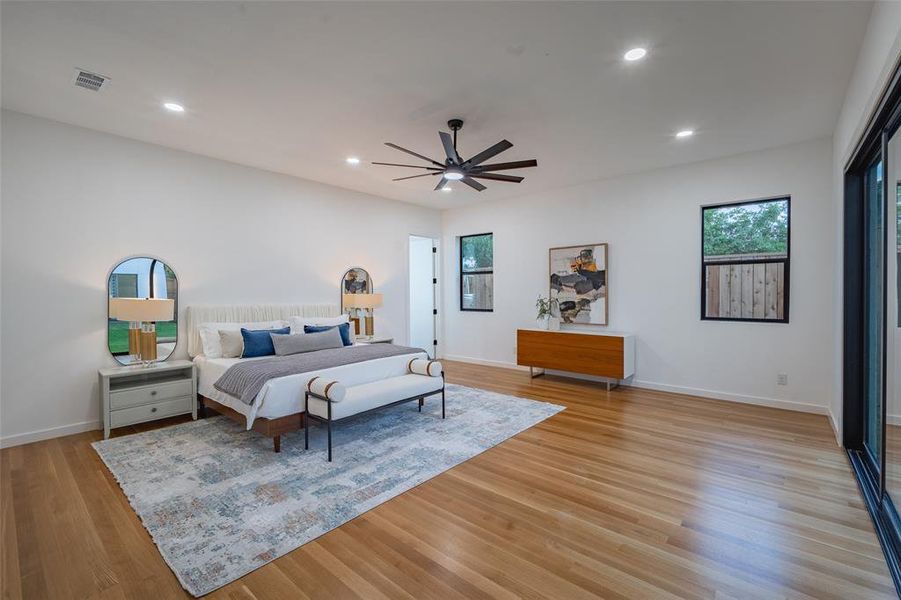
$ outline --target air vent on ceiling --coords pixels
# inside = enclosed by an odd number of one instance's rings
[[[110,79],[104,76],[79,69],[76,69],[77,73],[74,81],[75,85],[92,91],[100,91],[101,87]]]

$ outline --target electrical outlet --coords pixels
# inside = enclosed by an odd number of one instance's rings
[[[785,373],[778,373],[777,376],[777,384],[785,386],[788,385],[788,375]]]

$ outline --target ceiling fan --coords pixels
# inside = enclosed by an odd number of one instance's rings
[[[446,156],[446,161],[442,163],[389,142],[384,144],[428,162],[433,166],[425,166],[379,162],[373,162],[374,165],[392,166],[425,169],[429,173],[396,178],[392,181],[397,181],[428,176],[442,176],[434,190],[444,189],[449,181],[459,181],[480,192],[486,189],[477,179],[518,183],[523,181],[523,177],[494,173],[498,171],[538,166],[535,159],[503,163],[483,164],[487,160],[514,146],[509,141],[503,140],[465,161],[456,151],[457,132],[462,128],[463,119],[450,119],[447,124],[453,132],[453,137],[442,130],[439,134]]]

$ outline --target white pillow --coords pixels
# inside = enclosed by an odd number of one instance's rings
[[[199,325],[198,330],[201,340],[203,349],[203,354],[208,358],[223,358],[222,349],[219,334],[219,330],[234,331],[239,331],[242,327],[253,330],[274,329],[283,328],[287,326],[287,322],[283,320],[277,320],[273,321],[236,323],[229,322],[213,323],[203,323]]]
[[[242,357],[244,345],[243,336],[239,330],[224,330],[220,329],[218,332],[219,334],[222,358],[238,358]]]
[[[335,326],[349,322],[349,316],[346,314],[335,317],[310,317],[294,316],[289,318],[288,322],[291,328],[291,334],[304,334],[304,326]]]

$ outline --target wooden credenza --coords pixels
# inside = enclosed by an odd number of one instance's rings
[[[535,368],[556,370],[603,377],[617,382],[634,375],[635,351],[635,336],[627,333],[599,332],[568,330],[552,331],[537,329],[517,329],[517,365],[530,367],[530,373]]]

